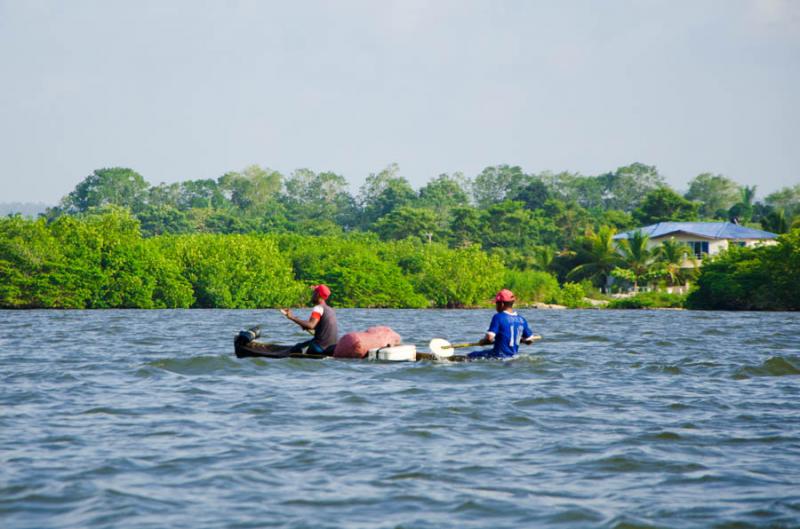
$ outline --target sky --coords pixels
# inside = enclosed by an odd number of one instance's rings
[[[568,171],[594,176],[637,161],[656,166],[674,188],[684,191],[692,177],[704,172],[721,173],[742,184],[757,185],[759,197],[800,180],[800,0],[619,0],[505,1],[439,0],[231,1],[0,0],[0,202],[56,202],[96,168],[119,166],[134,168],[151,184],[210,178],[254,164],[288,173],[300,167],[343,174],[355,191],[368,175],[395,163],[416,188],[442,173],[462,172],[470,178],[491,164],[519,165],[528,173]]]

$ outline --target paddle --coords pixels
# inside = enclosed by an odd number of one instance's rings
[[[445,358],[451,357],[454,354],[453,349],[481,345],[477,342],[473,343],[453,344],[444,339],[438,338],[433,338],[429,344],[429,348],[432,353],[438,357]]]
[[[432,353],[438,357],[443,358],[453,357],[454,353],[454,349],[485,345],[478,342],[470,343],[452,344],[445,339],[435,338],[429,342],[429,348]],[[536,341],[541,340],[542,336],[538,335],[531,336],[531,340]]]

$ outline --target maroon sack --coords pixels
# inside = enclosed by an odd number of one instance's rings
[[[364,358],[370,349],[399,345],[401,342],[401,336],[387,326],[378,326],[370,328],[363,332],[353,332],[343,335],[336,345],[333,356],[339,358]]]

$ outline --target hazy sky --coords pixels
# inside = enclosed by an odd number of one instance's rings
[[[742,183],[758,186],[760,196],[800,180],[800,0],[449,1],[445,0],[283,1],[66,1],[0,0],[0,201],[56,201],[96,168],[115,166],[133,167],[152,183],[213,177],[254,163],[288,173],[300,167],[343,174],[356,189],[367,175],[395,161],[416,188],[442,172],[461,171],[472,177],[489,164],[516,164],[528,172],[571,170],[592,176],[635,161],[655,165],[678,190],[700,172],[722,173]]]

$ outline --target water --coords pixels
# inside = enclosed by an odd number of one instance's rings
[[[719,313],[656,311],[523,311],[543,339],[514,361],[449,365],[293,360],[234,359],[232,335],[240,328],[257,322],[280,341],[300,341],[304,336],[274,311],[54,311],[0,312],[0,526],[4,528],[333,528],[706,527],[731,528],[800,526],[800,314]],[[435,336],[465,342],[480,337],[491,311],[434,311],[341,310],[338,318],[347,331],[387,323],[420,347]]]

